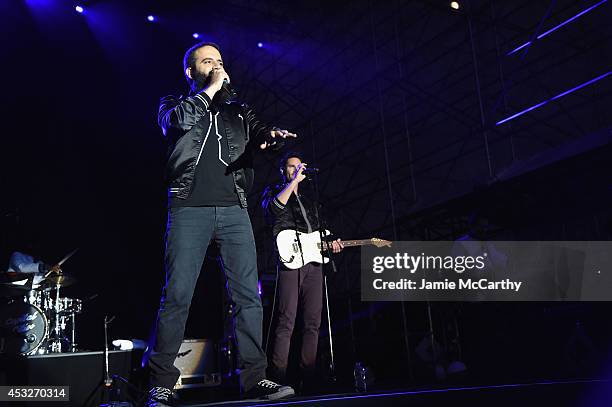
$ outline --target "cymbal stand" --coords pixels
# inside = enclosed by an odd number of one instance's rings
[[[76,335],[76,319],[75,306],[73,306],[71,312],[71,335],[70,352],[77,352]]]
[[[55,288],[56,293],[56,297],[53,311],[54,311],[54,338],[50,339],[50,347],[49,352],[54,353],[62,353],[62,343],[60,335],[62,331],[60,323],[60,289],[61,285],[58,281]]]

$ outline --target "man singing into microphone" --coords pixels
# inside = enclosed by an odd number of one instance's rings
[[[274,344],[271,360],[271,377],[281,383],[286,382],[289,349],[299,303],[301,311],[302,333],[302,341],[300,357],[300,369],[303,393],[310,393],[315,390],[315,368],[322,307],[322,271],[320,263],[309,263],[297,269],[288,269],[280,266],[277,282],[277,321],[273,336]],[[306,178],[307,164],[302,162],[301,153],[289,152],[281,159],[279,166],[283,182],[276,186],[268,187],[263,194],[262,206],[267,219],[273,222],[272,232],[275,239],[282,230],[291,229],[307,233],[319,230],[320,226],[318,209],[313,201],[299,193],[299,186]],[[344,248],[341,239],[332,242],[334,254],[339,252]]]
[[[179,376],[179,370],[173,365],[183,338],[193,294],[209,242],[214,239],[219,246],[232,299],[236,305],[234,313],[241,386],[248,398],[278,399],[295,394],[293,389],[267,380],[265,374],[267,363],[262,347],[262,307],[258,293],[258,283],[255,242],[247,209],[247,194],[253,182],[253,152],[280,147],[279,138],[297,137],[292,133],[267,126],[260,122],[249,107],[234,102],[229,76],[224,67],[219,47],[212,43],[199,43],[189,49],[184,56],[184,71],[190,87],[190,94],[185,97],[169,96],[161,99],[158,121],[168,145],[168,158],[166,167],[169,201],[165,256],[166,280],[156,323],[156,336],[148,362],[150,377],[150,388],[147,406],[163,406],[171,404],[171,393]]]

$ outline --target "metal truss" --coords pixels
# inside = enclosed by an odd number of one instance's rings
[[[229,52],[228,66],[242,96],[268,121],[296,131],[301,138],[291,146],[305,153],[321,170],[319,190],[335,231],[342,237],[367,237],[375,233],[389,239],[452,238],[465,215],[445,213],[426,235],[411,218],[418,212],[492,182],[500,171],[517,161],[593,132],[609,124],[605,106],[610,105],[612,80],[606,80],[498,127],[496,121],[550,97],[611,68],[611,28],[605,17],[610,15],[610,4],[605,4],[514,54],[507,53],[544,31],[566,20],[597,1],[576,3],[568,0],[551,2],[480,0],[461,1],[459,10],[450,9],[448,2],[398,0],[382,2],[363,0],[348,2],[277,1],[229,0],[221,12],[214,12],[214,29],[227,35],[218,39]],[[273,272],[273,253],[259,205],[259,194],[266,184],[278,181],[277,156],[268,155],[257,158],[256,183],[250,199],[255,234],[261,247],[260,270]],[[260,49],[253,45],[260,40],[266,45]]]

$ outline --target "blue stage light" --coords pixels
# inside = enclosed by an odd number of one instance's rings
[[[609,76],[612,76],[612,70],[597,77],[563,92],[549,99],[543,101],[526,109],[521,111],[506,118],[497,122],[496,125],[499,125],[509,121],[522,115],[545,105],[552,101],[553,101],[587,86],[592,84]]]
[[[263,47],[263,43],[262,42],[258,42],[257,45],[258,48],[262,48]]]
[[[75,8],[76,12],[81,13],[83,13],[84,12],[84,8],[80,6],[76,6]]]
[[[149,15],[148,14],[147,19],[149,22],[152,22],[156,21],[156,20],[155,16],[151,15]]]
[[[558,29],[566,25],[599,6],[607,2],[609,0],[602,0],[597,3],[591,6],[570,18],[555,26],[543,33],[539,34],[536,38],[536,40],[539,40]],[[533,43],[533,41],[529,41],[514,49],[506,54],[508,56],[513,54]]]
[[[193,38],[198,39],[200,37],[199,33],[194,33],[192,34]]]

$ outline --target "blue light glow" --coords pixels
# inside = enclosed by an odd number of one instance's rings
[[[80,6],[76,6],[75,9],[75,11],[79,13],[83,13],[84,12],[84,8]]]
[[[156,20],[155,16],[151,15],[149,15],[148,14],[147,19],[149,22],[152,22],[156,21]]]
[[[262,48],[263,47],[263,43],[262,42],[258,42],[257,45],[258,48]]]
[[[561,23],[545,32],[537,36],[538,40],[544,37],[550,33],[556,30],[569,23],[578,18],[597,7],[608,1],[609,0],[601,0],[601,1],[586,9]]]
[[[568,90],[561,93],[547,100],[541,102],[537,104],[504,119],[496,123],[496,126],[506,122],[523,115],[528,112],[536,109],[564,96],[574,92],[584,87],[594,83],[608,76],[612,75],[612,71],[611,71],[599,76]]]
[[[264,402],[250,405],[259,407],[310,404],[314,402],[321,403],[327,401],[336,401],[340,400],[345,401],[364,399],[384,398],[401,396],[459,392],[480,390],[503,389],[527,387],[544,386],[585,383],[610,383],[610,380],[602,379],[587,379],[583,380],[551,381],[542,382],[507,384],[483,386],[462,387],[406,391],[383,393],[348,395],[333,395],[313,398],[306,400],[296,400],[284,402],[273,402],[275,403]]]
[[[56,0],[26,0],[27,5],[30,7],[47,7],[56,6]]]
[[[199,33],[194,33],[192,34],[193,38],[198,39],[200,37]]]
[[[536,37],[538,41],[539,40],[558,29],[578,18],[597,7],[608,1],[609,0],[602,0],[597,3],[570,18],[557,25]],[[511,55],[524,48],[532,43],[532,41],[528,41],[508,53],[507,52],[507,56]]]

